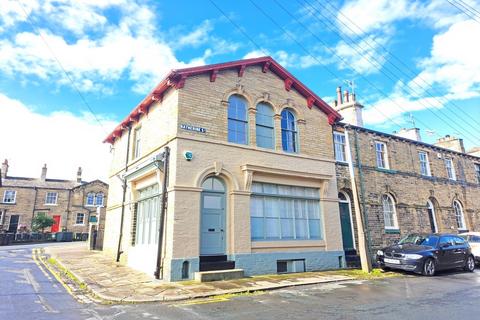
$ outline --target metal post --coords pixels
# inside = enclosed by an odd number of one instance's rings
[[[120,225],[119,236],[116,261],[119,262],[120,260],[120,255],[124,252],[122,251],[121,250],[121,245],[123,234],[124,215],[125,211],[126,192],[127,190],[127,182],[125,178],[123,178],[123,182],[122,186],[123,192],[122,199],[121,216]],[[127,140],[127,146],[125,164],[125,173],[127,172],[128,168],[129,151],[130,147],[131,127],[129,127],[128,135]]]
[[[348,127],[345,127],[346,153],[346,158],[348,165],[351,183],[354,203],[356,221],[358,230],[358,240],[362,270],[369,273],[372,269],[371,262],[368,251],[367,246],[365,234],[365,227],[360,206],[354,171],[348,132]]]
[[[162,190],[162,199],[159,219],[159,236],[158,241],[157,256],[156,269],[154,275],[156,279],[163,278],[163,264],[162,259],[163,239],[164,219],[166,215],[165,212],[168,199],[167,189],[168,185],[169,160],[170,149],[167,145],[165,148],[163,159],[163,172],[164,174]]]

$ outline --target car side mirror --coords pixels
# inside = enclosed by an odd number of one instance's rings
[[[446,248],[450,247],[450,244],[449,243],[445,243],[441,245],[441,248]]]
[[[395,245],[399,243],[399,240],[394,240],[393,243]]]

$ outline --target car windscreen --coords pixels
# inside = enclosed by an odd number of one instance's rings
[[[423,245],[426,246],[435,247],[437,244],[438,240],[438,236],[432,235],[418,235],[412,234],[414,235],[409,235],[399,241],[398,244],[402,245],[407,244]]]

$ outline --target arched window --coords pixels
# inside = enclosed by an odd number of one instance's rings
[[[464,217],[463,209],[461,204],[458,200],[454,200],[453,205],[453,207],[457,224],[458,229],[461,230],[467,230],[466,225]]]
[[[281,118],[282,140],[282,146],[284,151],[291,152],[298,152],[298,138],[295,115],[288,109],[284,109],[281,114]]]
[[[430,223],[431,229],[433,233],[437,233],[438,232],[438,228],[436,220],[435,211],[435,207],[432,201],[430,199],[428,200],[427,201],[427,210]]]
[[[219,179],[215,177],[208,177],[202,184],[202,186],[203,190],[208,191],[212,191],[223,192],[225,191],[225,187],[222,181]]]
[[[392,196],[388,194],[384,194],[382,197],[382,203],[384,216],[385,224],[385,229],[398,229],[397,215],[394,200]]]
[[[95,194],[93,193],[88,193],[86,199],[86,205],[89,206],[93,206],[95,201]]]
[[[97,193],[95,199],[95,205],[98,206],[103,206],[104,204],[104,195],[101,191],[100,193]]]
[[[229,99],[228,104],[228,141],[241,144],[247,144],[248,121],[247,118],[247,103],[245,99],[240,96],[236,95],[232,95]]]
[[[269,105],[265,103],[260,103],[257,105],[256,120],[256,142],[259,147],[274,149],[274,125],[273,114],[274,116],[273,108]]]

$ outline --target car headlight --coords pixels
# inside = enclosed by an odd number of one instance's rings
[[[383,256],[384,254],[385,253],[381,250],[378,250],[377,252],[377,256]]]
[[[417,260],[422,258],[424,256],[417,254],[405,254],[405,256],[403,256],[407,259]]]

